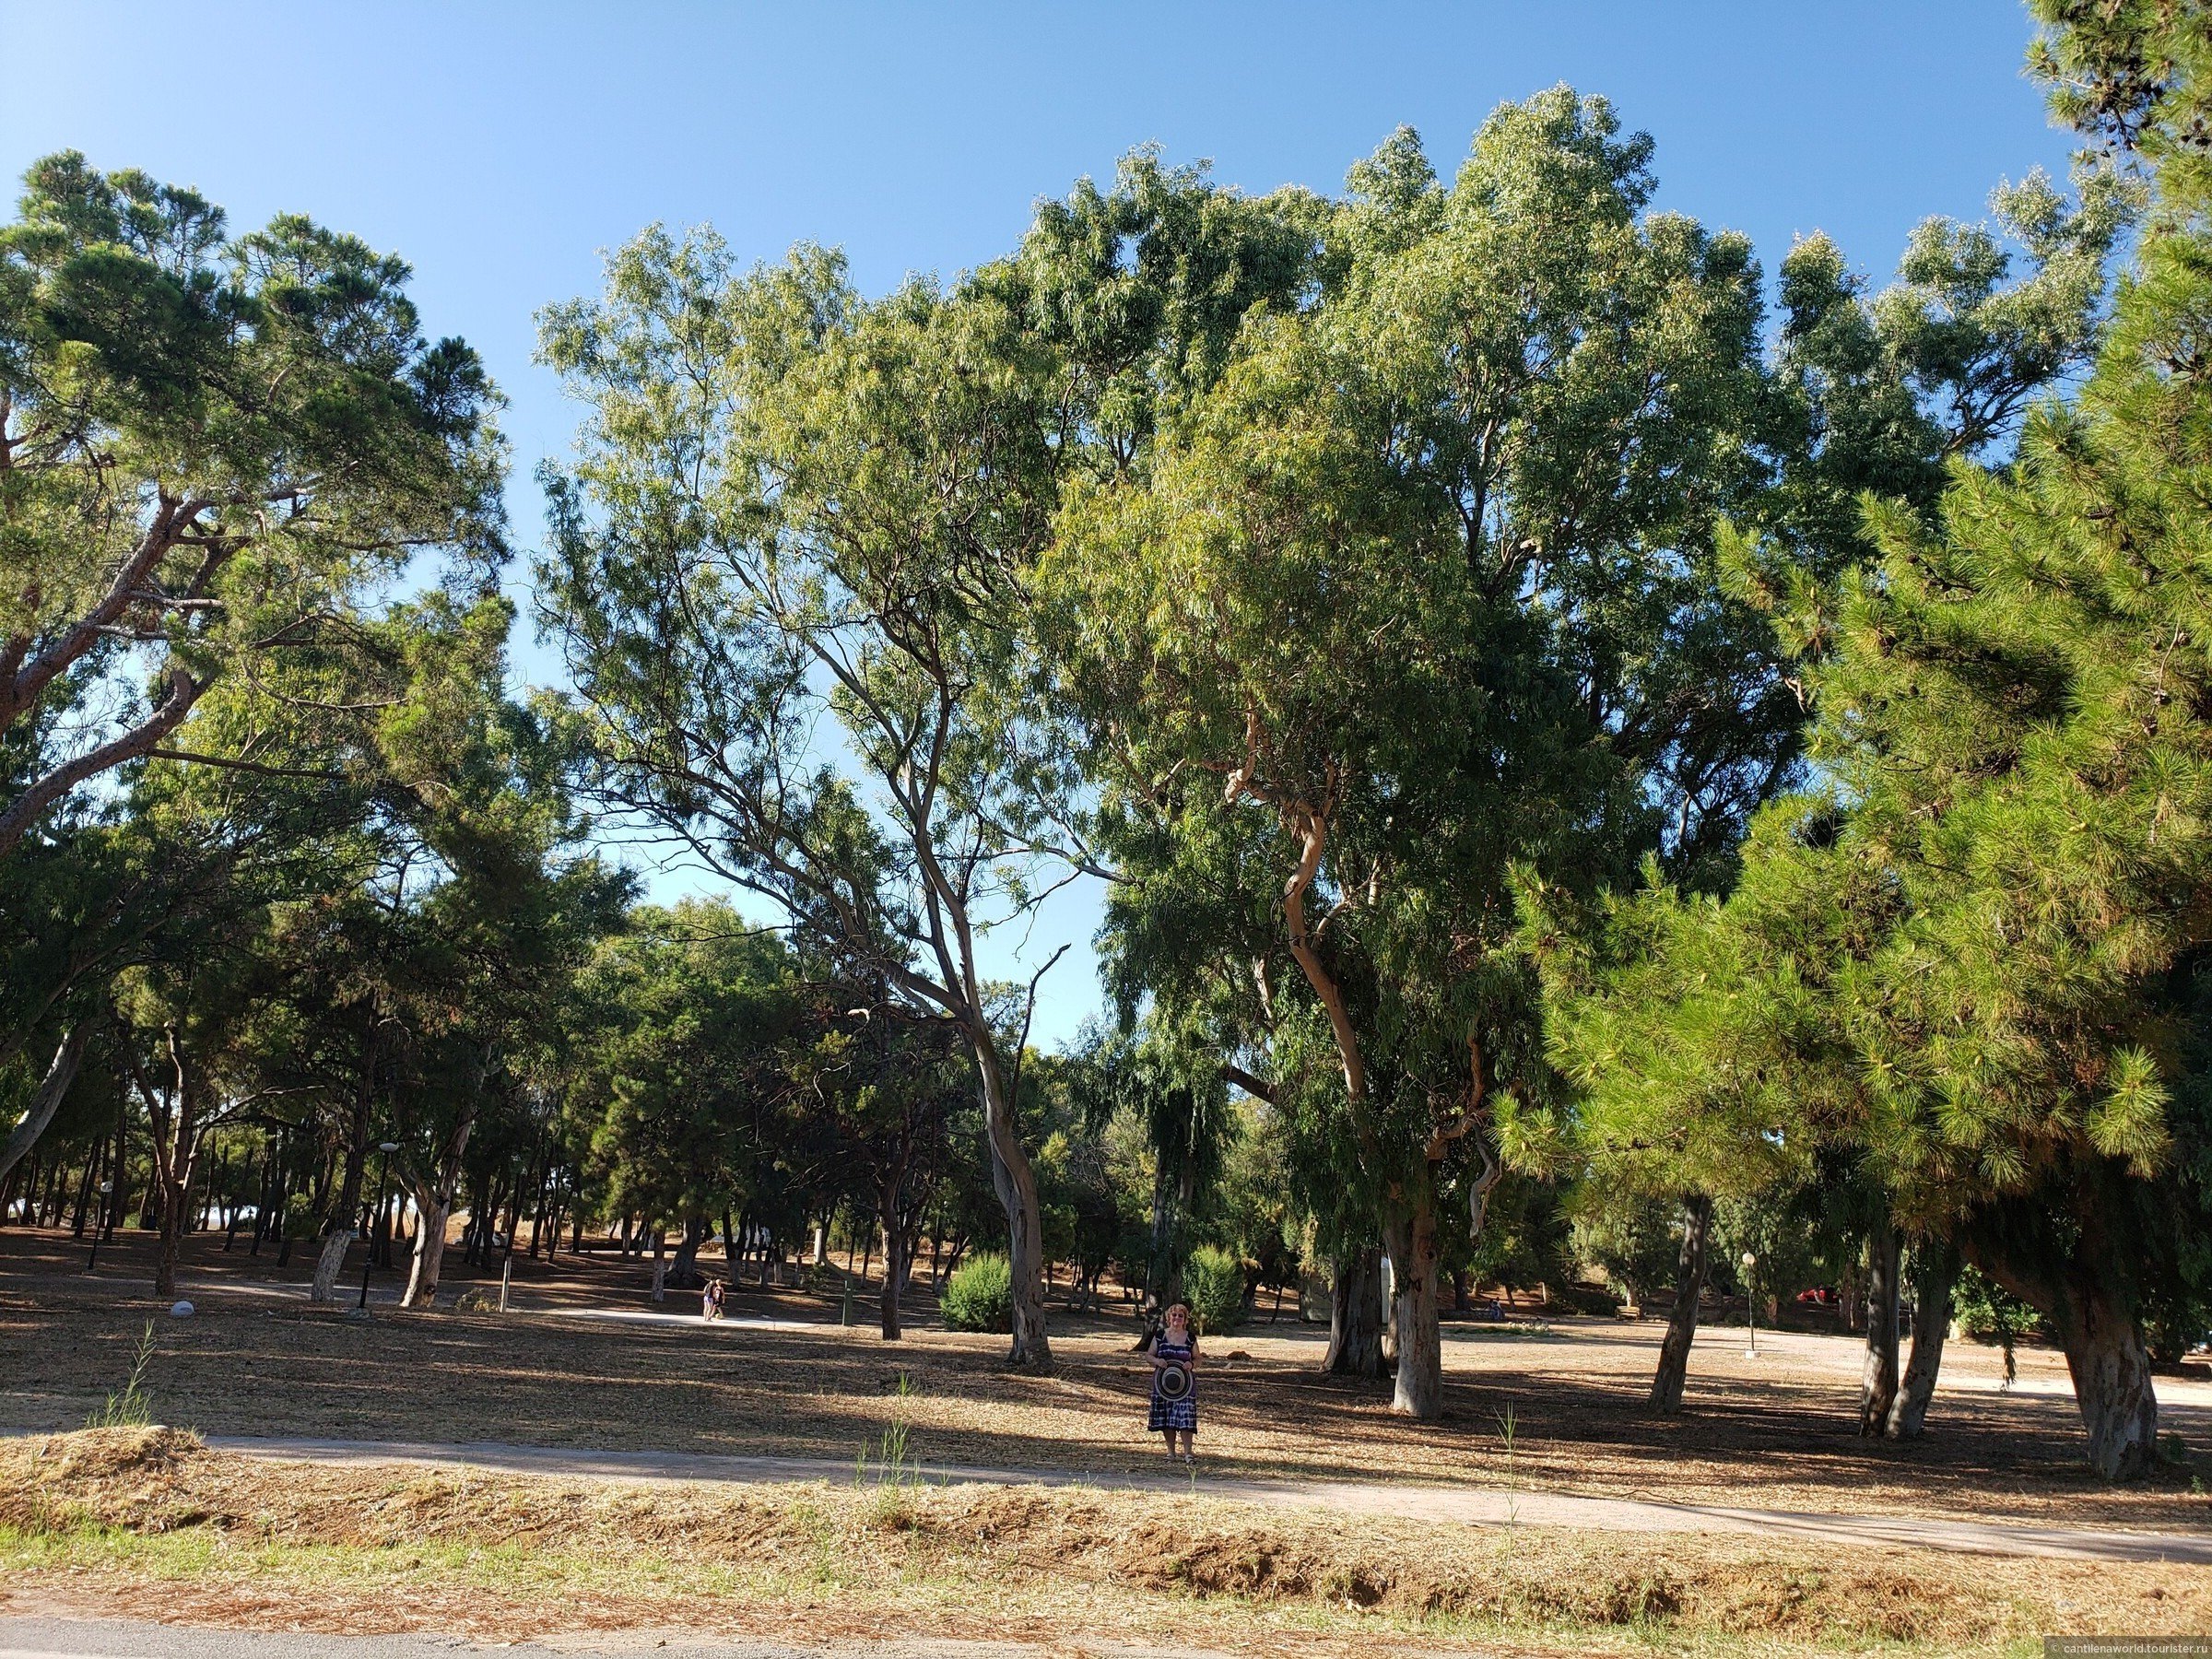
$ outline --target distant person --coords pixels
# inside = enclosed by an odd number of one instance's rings
[[[724,1316],[726,1289],[724,1281],[718,1278],[711,1278],[706,1282],[702,1294],[702,1319],[708,1322],[720,1321]]]
[[[1154,1371],[1147,1430],[1164,1432],[1170,1460],[1194,1466],[1194,1434],[1197,1424],[1195,1396],[1196,1339],[1190,1327],[1190,1308],[1179,1301],[1166,1310],[1164,1328],[1152,1347],[1150,1357]]]

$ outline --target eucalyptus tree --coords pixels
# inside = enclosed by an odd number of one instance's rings
[[[497,558],[502,453],[489,419],[494,395],[473,352],[458,341],[423,338],[402,262],[292,214],[244,236],[229,236],[222,211],[198,194],[131,171],[105,174],[66,151],[31,166],[16,221],[0,229],[0,559],[9,574],[0,599],[0,859],[99,775],[159,749],[218,677],[253,684],[291,652],[340,646],[352,603],[427,549]]]
[[[1338,1194],[1380,1219],[1396,1278],[1397,1406],[1420,1417],[1441,1408],[1436,1282],[1447,1192],[1478,1214],[1523,1100],[1540,1128],[1546,1090],[1528,975],[1512,950],[1509,864],[1520,856],[1588,877],[1651,836],[1641,773],[1681,731],[1661,699],[1642,700],[1688,567],[1710,544],[1715,514],[1749,476],[1742,435],[1761,411],[1757,272],[1741,240],[1649,213],[1648,139],[1622,137],[1607,106],[1559,90],[1494,114],[1448,189],[1404,132],[1353,172],[1351,195],[1330,211],[1313,302],[1250,320],[1218,383],[1177,413],[1147,475],[1074,491],[1049,565],[1068,696],[1089,714],[1097,759],[1144,830],[1165,890],[1218,894],[1230,915],[1268,921],[1263,967],[1249,978],[1277,1103]],[[1124,932],[1157,937],[1163,924],[1128,921]]]
[[[1296,286],[1306,239],[1292,219],[1137,158],[1110,193],[1088,186],[1046,209],[1018,253],[948,288],[917,280],[876,301],[854,292],[837,256],[803,247],[781,266],[739,274],[713,234],[648,232],[610,259],[605,298],[552,308],[541,319],[541,353],[590,410],[574,468],[548,476],[556,546],[539,572],[543,618],[561,641],[594,736],[599,789],[672,835],[703,864],[768,900],[843,974],[959,1027],[972,1062],[1010,1243],[1015,1364],[1047,1369],[1038,1195],[1011,1087],[1014,1068],[982,967],[983,940],[1093,862],[1069,803],[1081,781],[1039,701],[1025,575],[1047,540],[1065,477],[1136,465],[1148,445],[1156,405],[1204,378],[1245,306]]]

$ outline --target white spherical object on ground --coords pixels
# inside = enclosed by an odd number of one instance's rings
[[[189,1300],[180,1300],[172,1304],[169,1312],[172,1317],[183,1318],[193,1316],[195,1312],[194,1304]]]

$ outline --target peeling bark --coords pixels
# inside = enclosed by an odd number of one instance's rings
[[[1433,1193],[1426,1177],[1412,1183],[1413,1189],[1384,1222],[1385,1240],[1393,1269],[1392,1327],[1395,1338],[1396,1360],[1393,1409],[1424,1421],[1434,1421],[1441,1413],[1441,1335],[1438,1301],[1440,1266]]]

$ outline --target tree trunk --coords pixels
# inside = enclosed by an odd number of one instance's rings
[[[157,1299],[165,1300],[174,1297],[186,1212],[186,1183],[165,1173],[160,1180],[161,1206],[154,1289]]]
[[[1041,1206],[1034,1172],[1021,1145],[994,1036],[980,1020],[969,1032],[977,1065],[993,1166],[994,1182],[1008,1221],[1012,1329],[1008,1364],[1039,1374],[1050,1373],[1053,1365],[1046,1326],[1042,1281],[1042,1236]]]
[[[401,1305],[412,1309],[432,1307],[441,1284],[446,1233],[452,1210],[446,1197],[432,1186],[411,1184],[418,1212],[418,1220],[407,1284]]]
[[[902,1340],[901,1293],[908,1274],[911,1251],[909,1241],[895,1228],[886,1231],[884,1241],[886,1271],[879,1297],[879,1322],[881,1337],[886,1340]]]
[[[2114,1481],[2138,1478],[2156,1464],[2157,1405],[2136,1288],[2141,1261],[2148,1247],[2137,1230],[2145,1222],[2129,1215],[2128,1178],[2115,1162],[2078,1172],[2067,1198],[2078,1232],[2062,1257],[2050,1250],[2046,1206],[2019,1201],[1987,1206],[1953,1236],[1963,1255],[1983,1273],[2043,1314],[2065,1353],[2088,1443],[2088,1461],[2100,1477]]]
[[[2088,1438],[2088,1462],[2101,1477],[2114,1481],[2136,1479],[2149,1472],[2155,1463],[2158,1413],[2148,1349],[2139,1324],[2115,1297],[2096,1295],[2076,1298],[2074,1317],[2056,1321]]]
[[[1899,1238],[1886,1210],[1868,1240],[1867,1325],[1863,1373],[1859,1431],[1862,1436],[1877,1437],[1884,1433],[1899,1394]]]
[[[1162,1311],[1183,1296],[1187,1206],[1179,1207],[1178,1199],[1186,1182],[1179,1182],[1171,1178],[1165,1154],[1157,1156],[1150,1218],[1150,1243],[1140,1312],[1156,1321]]]
[[[1912,1347],[1902,1382],[1888,1417],[1888,1430],[1892,1438],[1917,1439],[1924,1433],[1925,1416],[1935,1390],[1950,1317],[1953,1288],[1959,1266],[1959,1253],[1947,1240],[1932,1236],[1920,1241],[1915,1250],[1915,1288]]]
[[[1425,1174],[1418,1178],[1399,1212],[1384,1218],[1385,1239],[1393,1271],[1392,1327],[1395,1341],[1396,1363],[1393,1409],[1422,1420],[1435,1420],[1441,1412],[1441,1338],[1438,1298],[1440,1271],[1433,1200]]]
[[[154,1176],[160,1201],[159,1228],[154,1290],[159,1299],[173,1297],[182,1240],[189,1219],[189,1194],[203,1130],[199,1109],[201,1088],[174,1026],[169,1027],[165,1035],[173,1075],[172,1093],[163,1100],[140,1082],[153,1117]]]
[[[100,1162],[105,1155],[105,1142],[103,1137],[95,1143],[81,1171],[75,1198],[71,1230],[73,1238],[81,1239],[85,1231],[90,1197]]]
[[[362,1067],[350,1107],[342,1177],[338,1184],[335,1200],[324,1222],[326,1231],[349,1230],[361,1208],[375,1069],[381,1056],[383,1040],[382,1025],[373,1006],[367,1010],[367,1026],[362,1038]]]
[[[1382,1333],[1384,1314],[1380,1248],[1369,1246],[1337,1258],[1333,1265],[1330,1338],[1322,1366],[1324,1372],[1377,1379],[1383,1375]]]
[[[697,1267],[698,1254],[710,1231],[710,1225],[704,1214],[695,1214],[687,1218],[676,1254],[667,1276],[667,1283],[679,1289],[699,1289],[704,1281]]]
[[[65,1033],[51,1063],[23,1115],[0,1148],[0,1177],[5,1177],[33,1146],[48,1126],[76,1076],[92,1030],[92,1020],[79,1018]]]
[[[1700,1300],[1706,1279],[1712,1201],[1707,1194],[1689,1195],[1685,1204],[1682,1242],[1678,1255],[1676,1296],[1648,1403],[1659,1410],[1670,1413],[1679,1409],[1686,1377],[1688,1360],[1697,1328]]]
[[[336,1285],[347,1250],[358,1235],[352,1228],[342,1228],[327,1234],[324,1239],[312,1283],[311,1301],[320,1304],[334,1303],[337,1299]]]
[[[665,1230],[657,1227],[652,1230],[653,1255],[653,1265],[649,1300],[656,1305],[665,1302],[668,1263],[665,1251]]]
[[[885,1272],[878,1298],[879,1329],[882,1340],[902,1340],[901,1300],[921,1228],[920,1206],[909,1201],[914,1160],[912,1134],[900,1140],[895,1155],[885,1159],[878,1171],[876,1196],[876,1218],[885,1253]]]

